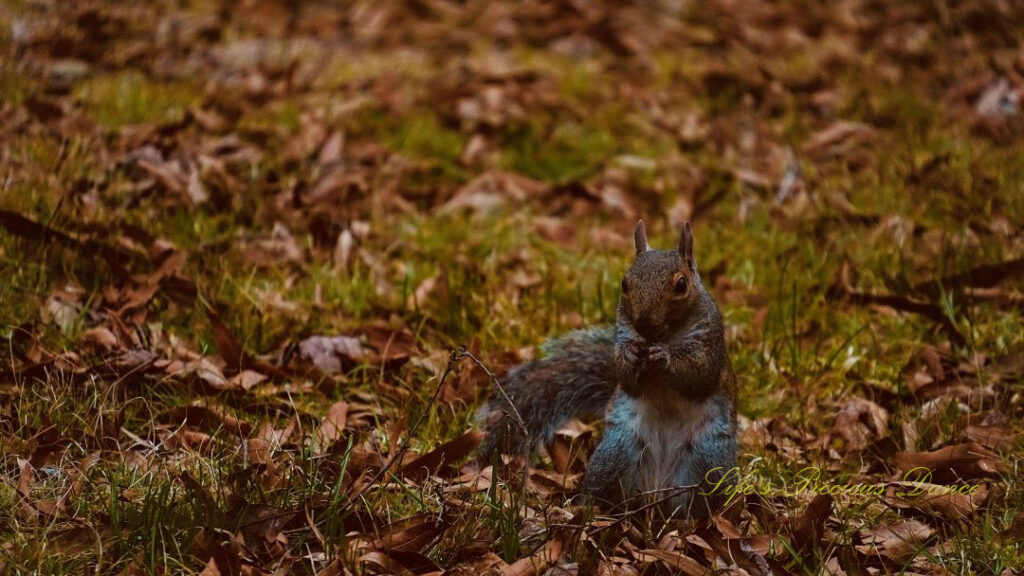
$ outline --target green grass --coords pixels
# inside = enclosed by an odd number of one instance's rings
[[[108,75],[104,74],[89,77],[76,86],[73,92],[74,98],[81,102],[91,117],[106,128],[116,128],[130,124],[140,124],[145,122],[168,123],[178,122],[182,119],[188,106],[199,102],[201,98],[197,89],[183,82],[155,82],[139,72],[130,71]]]

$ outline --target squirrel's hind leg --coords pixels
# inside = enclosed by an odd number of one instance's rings
[[[627,401],[621,392],[616,395],[610,408],[605,429],[599,444],[590,458],[581,488],[583,493],[593,495],[595,502],[607,511],[627,503],[627,499],[635,495],[639,488],[639,463],[643,448],[642,444],[632,428],[626,423],[630,415],[621,413],[625,409],[621,404]]]

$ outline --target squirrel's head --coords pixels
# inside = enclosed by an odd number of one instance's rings
[[[676,250],[653,250],[649,247],[644,222],[639,220],[634,233],[636,252],[635,259],[623,278],[620,305],[639,333],[649,340],[657,340],[673,331],[686,321],[699,302],[704,291],[693,254],[693,239],[690,223],[686,222],[683,227]]]

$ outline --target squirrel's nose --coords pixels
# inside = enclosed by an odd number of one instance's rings
[[[640,318],[635,323],[637,330],[645,339],[650,340],[656,339],[658,331],[658,327],[656,322],[654,322],[647,318]]]

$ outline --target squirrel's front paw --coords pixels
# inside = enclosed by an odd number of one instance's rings
[[[647,353],[644,359],[645,364],[649,366],[654,366],[660,364],[665,365],[670,361],[671,355],[668,346],[664,344],[656,344],[647,349]]]
[[[631,395],[638,395],[638,374],[640,367],[641,360],[645,352],[642,343],[634,340],[630,340],[619,343],[616,349],[616,363],[617,379],[627,393]]]
[[[619,359],[621,366],[628,369],[636,366],[640,359],[644,354],[644,349],[642,343],[634,340],[630,340],[620,344],[618,349]]]

